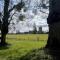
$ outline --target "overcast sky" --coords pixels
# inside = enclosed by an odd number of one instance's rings
[[[40,2],[42,0],[31,0],[31,2],[29,6],[29,10],[26,11],[28,12],[23,12],[23,10],[19,13],[25,14],[25,18],[26,17],[24,22],[19,21],[21,22],[17,22],[19,23],[14,25],[16,26],[14,26],[16,29],[14,31],[13,26],[10,32],[16,31],[15,32],[18,30],[21,32],[23,32],[28,31],[33,29],[33,25],[35,22],[37,30],[39,27],[40,26],[44,27],[43,28],[42,27],[43,31],[48,31],[47,20],[48,14],[43,13],[39,11],[39,8],[38,10],[36,6],[37,11],[36,12],[38,13],[36,15],[32,12],[34,8],[35,9],[36,4]],[[2,9],[3,5],[3,2],[1,2],[1,0],[0,1],[0,11],[4,10]],[[48,9],[43,9],[41,10],[47,13],[49,12]],[[17,4],[16,1],[20,2],[19,1],[21,0],[13,0],[14,4],[12,5]],[[18,19],[17,18],[15,15],[14,21]],[[37,1],[38,1],[38,2],[37,3]],[[26,2],[26,4],[27,4],[27,3]],[[33,17],[33,18],[32,19],[32,17]],[[27,20],[27,18],[28,18],[28,19]],[[15,21],[15,23],[16,23],[16,22]],[[23,25],[22,26],[22,24],[23,24]],[[27,24],[28,24],[28,25],[27,26]],[[29,25],[31,26],[28,26]],[[2,1],[3,1],[3,0],[2,0]]]

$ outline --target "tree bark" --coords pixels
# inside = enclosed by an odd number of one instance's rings
[[[60,0],[49,0],[49,15],[47,21],[47,22],[49,25],[49,30],[48,39],[46,47],[49,48],[56,49],[60,49],[60,6],[59,8],[60,4]]]
[[[48,39],[46,47],[54,49],[60,49],[60,22],[55,22],[57,23],[49,24],[49,30]]]
[[[6,43],[6,34],[2,34],[1,37],[1,45],[5,45]]]
[[[4,0],[4,15],[2,19],[3,23],[2,22],[1,33],[1,40],[0,45],[5,45],[6,41],[6,35],[8,32],[8,22],[9,14],[8,7],[9,9],[9,4],[10,0]]]

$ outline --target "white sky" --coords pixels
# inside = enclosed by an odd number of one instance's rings
[[[45,25],[45,27],[42,28],[43,31],[48,31],[48,26],[46,26],[47,25],[47,17],[48,17],[48,14],[45,14],[45,13],[40,12],[37,8],[37,14],[35,15],[32,13],[32,11],[35,7],[34,6],[36,6],[37,3],[36,2],[37,2],[37,0],[31,0],[30,6],[29,9],[32,9],[27,11],[27,12],[24,13],[23,11],[20,13],[25,14],[26,17],[24,23],[23,22],[20,22],[18,24],[15,24],[15,26],[14,26],[17,29],[15,30],[12,28],[12,30],[10,30],[10,32],[16,32],[16,31],[20,31],[20,32],[28,31],[33,29],[33,25],[35,23],[37,28],[38,28],[39,26],[44,26]],[[3,3],[0,1],[0,11],[2,10],[1,4],[3,6]],[[16,17],[14,17],[14,22],[16,23],[16,20],[18,20],[17,16]],[[48,13],[48,10],[44,9],[41,10],[45,12]],[[13,0],[14,4],[18,4],[16,3],[16,0]],[[17,0],[19,2],[20,0]],[[38,0],[39,2],[40,0]],[[12,25],[11,27],[13,27]],[[27,19],[27,18],[29,18]],[[19,14],[18,14],[19,15]],[[21,24],[22,23],[22,24]],[[23,25],[22,24],[23,24]]]

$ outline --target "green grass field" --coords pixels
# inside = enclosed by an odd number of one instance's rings
[[[21,56],[24,56],[31,51],[37,49],[39,49],[45,46],[47,41],[48,35],[46,34],[34,34],[36,35],[32,34],[24,34],[18,35],[20,34],[12,35],[14,34],[11,35],[7,35],[7,37],[6,42],[10,45],[8,45],[5,47],[0,47],[0,60],[23,60],[19,58],[23,57]]]

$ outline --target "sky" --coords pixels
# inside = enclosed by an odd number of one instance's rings
[[[2,10],[3,5],[3,2],[0,0],[0,13],[3,9]]]
[[[31,3],[29,4],[29,7],[28,10],[25,12],[23,11],[23,9],[21,10],[20,14],[18,11],[16,16],[13,17],[13,21],[11,21],[15,23],[15,25],[10,25],[9,27],[11,27],[11,29],[9,30],[9,33],[16,33],[16,31],[19,31],[19,32],[26,32],[27,31],[33,30],[33,25],[36,24],[36,27],[38,31],[38,28],[41,26],[42,26],[42,30],[46,32],[50,30],[48,29],[47,18],[48,17],[48,14],[49,12],[48,9],[43,9],[43,8],[40,9],[45,12],[45,13],[40,12],[40,10],[38,8],[36,4],[38,4],[41,0],[31,0]],[[21,14],[25,15],[25,18],[23,22],[22,21],[20,21],[17,23],[18,17],[17,16],[19,16]],[[0,0],[0,11],[2,11],[3,9],[2,10],[3,2],[1,2],[1,0]],[[19,2],[20,0],[13,0],[13,5],[17,4],[17,2],[16,1],[18,1]],[[36,14],[32,12],[35,11],[36,8]],[[26,5],[28,5],[26,1]],[[14,29],[15,26],[15,29]],[[37,2],[37,1],[39,1]],[[2,6],[1,6],[2,5]],[[13,13],[13,12],[12,13]],[[47,13],[47,14],[46,13]]]

